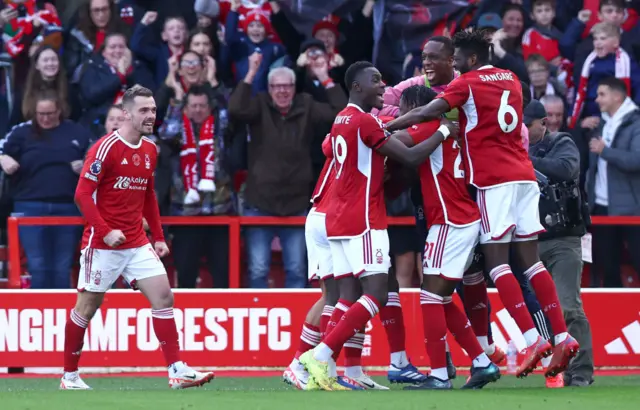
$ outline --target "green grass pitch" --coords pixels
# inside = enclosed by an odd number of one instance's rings
[[[400,386],[393,386],[391,391],[317,392],[296,391],[275,377],[256,378],[252,377],[228,378],[222,376],[202,388],[174,391],[167,388],[167,378],[143,377],[97,377],[85,376],[85,381],[95,389],[91,391],[59,391],[57,378],[0,378],[0,410],[71,410],[75,409],[98,410],[194,410],[207,409],[304,410],[346,410],[357,409],[376,410],[449,410],[563,410],[567,409],[590,410],[613,410],[640,409],[640,376],[610,377],[597,377],[595,384],[587,388],[545,389],[542,376],[531,376],[523,381],[507,376],[479,391],[415,392],[402,391]],[[462,376],[457,378],[455,387],[460,387],[464,381]],[[382,383],[387,383],[383,377],[375,378]]]

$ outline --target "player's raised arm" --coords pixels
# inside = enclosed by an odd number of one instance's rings
[[[440,118],[444,114],[451,110],[449,103],[444,98],[439,98],[432,101],[427,106],[418,107],[410,111],[404,115],[390,122],[386,125],[386,129],[390,131],[405,129],[413,125],[423,122]]]
[[[88,153],[83,166],[75,193],[74,200],[83,216],[86,220],[94,229],[99,238],[103,238],[108,235],[111,229],[101,216],[93,197],[105,173],[107,165],[105,162],[109,150],[105,148],[108,145],[109,137],[105,137],[91,148]]]

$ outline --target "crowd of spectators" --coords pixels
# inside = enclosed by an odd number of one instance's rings
[[[374,21],[397,3],[429,10],[430,0],[352,0],[332,14],[314,16],[315,23],[303,33],[288,1],[256,0],[69,0],[63,1],[5,0],[0,13],[0,26],[4,28],[1,45],[12,80],[1,79],[0,104],[0,165],[5,176],[0,205],[2,221],[11,213],[29,216],[78,215],[72,200],[80,164],[89,145],[124,121],[119,101],[126,88],[138,84],[154,90],[158,111],[155,139],[159,152],[156,188],[162,215],[192,215],[303,216],[308,211],[310,194],[324,161],[321,144],[337,112],[348,103],[342,78],[347,66],[356,61],[373,59]],[[466,25],[484,29],[493,37],[493,65],[513,71],[547,110],[547,125],[550,132],[570,132],[581,153],[581,183],[588,188],[594,214],[640,216],[640,128],[636,105],[640,100],[640,28],[635,0],[469,0],[469,16],[450,24],[434,25],[433,35],[449,36]],[[286,287],[306,287],[306,259],[303,227],[245,227],[244,232],[248,287],[269,287],[272,249],[281,248]],[[171,226],[173,262],[180,287],[196,287],[203,257],[216,287],[228,287],[228,228],[221,226]],[[19,231],[34,287],[68,287],[79,230],[63,227],[24,227]],[[640,272],[639,253],[624,250],[640,247],[640,232],[633,228],[598,227],[594,233],[594,261],[591,285],[622,286],[619,258],[629,257],[636,272]],[[403,60],[378,54],[386,83],[429,84],[423,69],[423,49],[407,50]],[[631,122],[607,108],[598,86],[610,76],[623,80],[628,89],[623,113],[634,115]],[[420,244],[411,243],[394,249],[394,259],[413,273]],[[390,213],[412,215],[408,190],[389,197]],[[614,120],[625,125],[623,138],[614,137],[607,125]],[[613,146],[632,152],[620,161],[606,153]],[[595,147],[589,142],[609,132],[605,147]],[[608,194],[602,195],[602,183],[594,188],[594,179],[603,181]],[[621,255],[610,264],[607,251]],[[400,281],[409,286],[411,278]]]

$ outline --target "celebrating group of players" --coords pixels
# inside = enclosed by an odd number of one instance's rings
[[[537,235],[543,231],[538,212],[539,188],[521,136],[523,104],[522,85],[514,73],[488,65],[491,45],[482,31],[457,33],[453,40],[453,65],[460,74],[439,94],[420,84],[405,89],[400,100],[400,117],[385,123],[370,112],[383,108],[385,85],[378,70],[369,62],[357,62],[347,69],[345,79],[350,103],[338,115],[322,147],[327,159],[315,190],[305,228],[311,276],[320,279],[323,295],[309,311],[296,357],[284,373],[284,380],[300,389],[348,390],[387,389],[371,380],[359,366],[366,324],[379,313],[387,334],[392,357],[388,377],[391,382],[412,383],[405,389],[451,389],[455,371],[447,351],[447,329],[472,359],[471,374],[463,388],[478,389],[501,378],[498,365],[504,360],[504,352],[489,343],[486,284],[482,272],[470,268],[476,246],[480,244],[486,268],[504,305],[524,335],[527,347],[516,375],[524,378],[548,357],[545,373],[549,378],[563,372],[580,347],[568,333],[552,277],[538,258]],[[383,187],[386,157],[418,169],[428,230],[425,247],[421,302],[426,348],[432,371],[425,377],[410,363],[404,350],[404,328],[397,281],[388,275],[390,261]],[[510,246],[515,252],[516,262],[525,268],[525,274],[550,322],[554,335],[551,341],[541,337],[525,305],[520,287],[509,266]],[[459,282],[464,284],[464,302],[469,318],[451,299]],[[336,360],[343,349],[346,365],[344,376],[337,376]],[[455,118],[457,109],[459,126],[444,117]]]

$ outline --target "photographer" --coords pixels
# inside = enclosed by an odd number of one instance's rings
[[[546,126],[547,116],[544,106],[538,100],[532,100],[524,111],[524,122],[529,131],[529,155],[535,169],[541,189],[540,208],[541,221],[547,231],[539,236],[539,248],[540,258],[553,277],[569,332],[577,339],[581,347],[579,353],[569,366],[565,374],[565,386],[587,386],[592,382],[593,372],[593,358],[590,326],[583,309],[580,292],[582,269],[581,236],[585,234],[588,215],[578,184],[580,166],[578,149],[568,133],[549,133]]]

